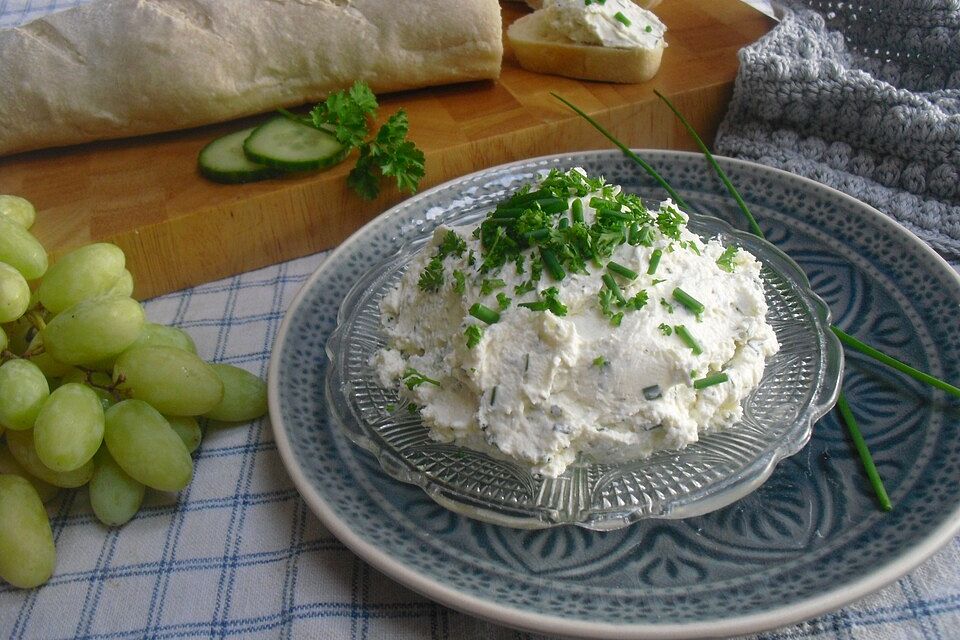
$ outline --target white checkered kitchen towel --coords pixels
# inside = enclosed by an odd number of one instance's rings
[[[180,496],[151,497],[137,517],[121,529],[106,529],[95,520],[83,491],[69,492],[49,505],[58,551],[57,572],[43,588],[22,592],[0,584],[0,638],[115,638],[302,637],[331,639],[499,639],[536,637],[474,619],[433,603],[382,576],[352,554],[319,524],[295,491],[282,466],[266,419],[247,427],[208,431],[196,457],[195,479]],[[152,321],[180,326],[192,335],[203,358],[238,365],[265,377],[270,351],[285,310],[304,281],[325,257],[316,255],[147,301],[147,315]],[[956,540],[918,569],[888,588],[839,611],[808,622],[756,636],[765,639],[886,639],[915,638],[946,639],[960,637],[960,549]],[[0,27],[9,27],[79,1],[0,0]]]

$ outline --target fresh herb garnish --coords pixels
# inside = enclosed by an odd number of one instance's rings
[[[651,275],[655,274],[662,256],[662,249],[655,249],[651,254],[647,274]]]
[[[602,369],[604,367],[609,363],[604,356],[601,355],[596,357],[593,361],[593,366],[595,366]]]
[[[668,336],[672,334],[673,330],[670,325],[665,323],[661,323],[658,327],[660,331],[663,335]]]
[[[443,283],[444,278],[443,273],[443,259],[438,255],[430,259],[427,265],[421,273],[418,281],[418,285],[421,290],[425,292],[435,292],[439,291]]]
[[[499,321],[500,317],[498,312],[480,303],[474,303],[469,309],[469,314],[487,324],[493,324]]]
[[[696,315],[699,316],[706,310],[703,304],[678,287],[676,287],[672,293],[672,297],[683,306]]]
[[[648,295],[646,290],[641,290],[634,296],[628,300],[627,304],[628,308],[638,311],[646,305],[648,301]]]
[[[440,254],[444,257],[450,255],[454,255],[458,257],[462,257],[464,252],[467,248],[466,241],[462,238],[453,230],[449,230],[444,235],[438,248]]]
[[[405,111],[401,109],[389,117],[372,140],[367,140],[369,133],[368,121],[375,117],[378,106],[375,95],[364,82],[358,81],[347,91],[335,92],[311,110],[307,122],[316,128],[332,132],[339,142],[349,149],[357,148],[360,152],[356,165],[349,175],[347,181],[348,185],[364,198],[373,199],[380,193],[380,179],[376,172],[385,177],[394,177],[400,190],[415,192],[424,174],[424,154],[413,142],[406,140],[409,124]]]
[[[608,270],[629,280],[634,280],[638,277],[638,273],[614,261],[611,261],[606,264]]]
[[[500,278],[490,279],[484,278],[481,283],[481,295],[485,296],[491,294],[495,290],[506,286],[506,282]]]
[[[708,387],[728,381],[728,374],[721,372],[715,374],[709,375],[694,381],[693,384],[694,389],[700,390]]]
[[[454,283],[453,287],[455,292],[461,295],[465,294],[465,275],[462,271],[458,270],[454,270],[452,274],[454,279]]]
[[[555,287],[551,287],[540,292],[542,299],[534,302],[521,303],[517,305],[534,311],[549,311],[555,315],[560,316],[566,316],[568,309],[559,299],[559,290]]]
[[[402,374],[401,378],[408,389],[412,390],[421,385],[427,383],[440,387],[441,383],[438,381],[428,377],[410,366]]]
[[[500,311],[505,310],[510,306],[512,300],[508,297],[503,292],[499,292],[496,297]]]
[[[702,348],[694,337],[684,325],[675,325],[674,330],[676,335],[684,344],[690,348],[694,355],[700,355],[702,352]]]
[[[468,326],[464,334],[466,338],[466,346],[471,349],[478,345],[483,336],[483,328],[476,324]]]
[[[724,271],[732,273],[734,270],[734,258],[738,251],[738,247],[730,244],[718,258],[716,261],[717,266]]]
[[[626,27],[631,26],[632,22],[621,12],[619,11],[614,14],[615,19]]]

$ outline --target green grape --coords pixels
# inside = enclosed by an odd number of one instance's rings
[[[107,243],[96,243],[83,246],[63,256],[48,269],[38,289],[40,303],[53,314],[57,314],[84,300],[108,294],[124,270],[125,257],[121,249],[115,245]]]
[[[213,362],[211,366],[223,382],[224,391],[222,399],[218,405],[203,415],[208,418],[220,421],[233,422],[244,422],[258,418],[265,414],[267,409],[267,387],[265,382],[258,377],[243,369],[231,365]]]
[[[93,461],[89,461],[79,468],[68,472],[57,472],[44,465],[37,454],[34,444],[34,434],[32,430],[26,431],[7,431],[5,436],[7,441],[7,447],[14,458],[24,469],[29,474],[57,487],[66,488],[75,488],[86,484],[92,476],[94,469]]]
[[[128,475],[113,459],[104,446],[97,454],[95,460],[96,469],[88,487],[90,502],[95,515],[106,526],[119,526],[129,521],[139,510],[142,504],[145,492],[145,486]]]
[[[9,339],[6,332],[3,327],[0,327],[0,352],[8,349],[9,343]]]
[[[145,318],[141,305],[133,299],[116,296],[85,300],[69,308],[53,318],[41,332],[46,351],[58,361],[68,364],[86,364],[104,360],[121,352],[134,342],[141,331]]]
[[[104,371],[91,371],[89,374],[85,371],[73,367],[70,372],[63,376],[60,380],[61,383],[75,383],[84,384],[90,387],[92,391],[96,394],[104,411],[117,402],[117,399],[105,388],[112,387],[112,380],[110,374]]]
[[[41,244],[24,228],[7,217],[0,217],[0,261],[5,262],[19,271],[25,279],[31,280],[42,277],[48,266],[47,255]]]
[[[120,402],[109,409],[106,413],[105,441],[110,454],[120,467],[130,476],[148,487],[162,491],[179,491],[189,484],[192,476],[192,459],[181,439],[159,412],[144,401],[135,399]]]
[[[193,453],[199,446],[202,439],[202,431],[196,419],[190,416],[164,416],[167,421],[183,442],[189,453]]]
[[[191,337],[184,330],[174,327],[146,322],[136,341],[127,349],[133,349],[146,346],[167,346],[176,348],[196,354],[196,347]]]
[[[59,491],[57,487],[31,475],[14,459],[12,455],[6,447],[0,445],[0,474],[8,474],[21,476],[26,479],[33,485],[44,504],[48,502],[58,495]]]
[[[14,321],[21,317],[27,310],[30,299],[30,290],[26,281],[19,271],[4,262],[0,262],[0,324]]]
[[[34,206],[27,200],[21,197],[12,195],[0,195],[0,216],[18,224],[25,229],[29,229],[34,223],[36,214]]]
[[[103,441],[104,425],[104,412],[99,399],[89,387],[76,383],[67,383],[54,390],[44,404],[36,420],[34,428],[34,439],[35,449],[40,460],[45,466],[57,472],[68,472],[79,468],[91,460]]]
[[[41,370],[33,362],[22,359],[12,359],[0,366],[0,424],[12,430],[24,430],[32,428],[41,408],[50,394],[48,382]]]
[[[26,349],[26,353],[31,354],[28,359],[32,362],[42,371],[47,378],[59,378],[67,374],[71,369],[70,365],[61,362],[56,359],[43,348],[43,341],[41,332],[37,333]]]
[[[133,297],[134,283],[132,275],[127,269],[123,269],[119,277],[108,292],[108,295],[118,295],[126,297]]]
[[[167,346],[148,346],[126,350],[117,360],[114,370],[113,380],[119,383],[121,389],[130,392],[132,397],[146,401],[162,413],[168,415],[201,415],[217,406],[223,395],[223,385],[215,370],[193,353]]]
[[[19,588],[33,588],[46,582],[52,574],[56,563],[56,554],[51,527],[41,499],[29,481],[17,475],[0,475],[0,578]]]

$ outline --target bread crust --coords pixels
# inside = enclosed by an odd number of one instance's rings
[[[517,19],[507,30],[509,44],[522,68],[535,72],[588,80],[619,83],[638,83],[652,79],[659,69],[664,47],[662,43],[653,48],[623,48],[585,45],[562,41],[544,36],[541,31],[542,14],[536,12]]]
[[[447,0],[101,0],[47,16],[20,27],[0,32],[0,155],[32,149],[187,128],[315,101],[358,80],[366,81],[376,93],[455,82],[498,77],[502,55],[501,17],[498,0],[460,0],[454,12]]]

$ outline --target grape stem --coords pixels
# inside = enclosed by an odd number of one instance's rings
[[[34,309],[26,312],[25,316],[30,323],[34,327],[39,331],[41,331],[47,326],[40,310],[38,309]]]
[[[82,366],[76,367],[85,374],[85,382],[88,386],[99,389],[111,394],[117,402],[121,401],[128,398],[129,394],[123,392],[119,387],[125,380],[125,376],[121,374],[109,385],[104,385],[96,383],[93,378],[96,371]]]
[[[45,349],[42,343],[33,349],[29,349],[23,353],[20,357],[24,359],[29,359],[35,356],[45,353]]]
[[[0,363],[4,363],[10,360],[18,359],[21,357],[9,350],[5,349],[2,351],[0,351]]]

